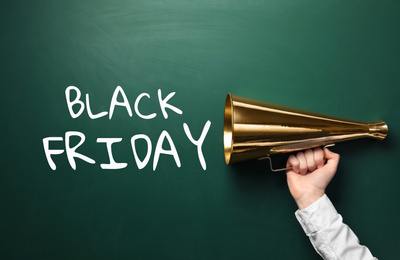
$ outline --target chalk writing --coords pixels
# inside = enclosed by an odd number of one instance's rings
[[[56,136],[42,138],[43,146],[46,158],[50,168],[54,170],[58,169],[52,157],[65,153],[71,168],[76,171],[76,158],[90,164],[97,164],[94,159],[77,151],[79,147],[85,143],[86,137],[84,133],[77,131],[66,131],[64,137]],[[90,119],[94,120],[108,115],[109,121],[113,117],[116,106],[125,108],[128,116],[132,118],[133,114],[128,98],[121,86],[117,86],[114,91],[110,103],[109,110],[93,113],[90,104],[90,98],[88,92],[85,96],[85,102],[81,101],[82,94],[78,87],[74,86],[68,86],[65,91],[65,95],[67,106],[70,115],[73,119],[80,117],[85,110],[85,108]],[[135,163],[139,170],[145,168],[149,162],[153,151],[153,144],[150,138],[146,134],[140,133],[132,136],[130,142]],[[172,137],[166,130],[162,130],[155,146],[153,160],[153,171],[156,170],[161,155],[172,156],[177,167],[181,167],[181,161]],[[123,138],[115,137],[99,137],[95,141],[100,144],[105,144],[109,161],[106,163],[100,163],[100,168],[109,170],[126,168],[128,163],[115,161],[112,147],[123,141]],[[187,123],[183,123],[183,131],[186,135],[188,142],[196,147],[199,162],[203,170],[206,170],[206,162],[202,151],[202,147],[211,125],[211,121],[207,120],[198,139],[194,139]],[[184,114],[182,110],[169,103],[175,92],[171,92],[164,99],[160,88],[157,92],[159,106],[164,119],[168,119],[168,110],[180,115]],[[134,107],[134,112],[140,119],[149,120],[155,118],[158,114],[155,112],[148,114],[141,113],[139,107],[144,97],[150,100],[151,96],[147,93],[142,93],[135,98]],[[147,144],[144,159],[139,158],[138,151],[136,145],[137,140],[144,140]],[[50,142],[64,142],[64,149],[54,149],[50,148]],[[75,145],[71,146],[71,138],[78,138],[79,142]],[[163,148],[164,142],[168,144],[169,149]],[[75,98],[70,98],[75,95]]]

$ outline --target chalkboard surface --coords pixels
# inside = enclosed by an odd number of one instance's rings
[[[320,259],[294,216],[296,206],[288,191],[285,174],[270,173],[265,162],[252,161],[230,165],[225,164],[223,152],[223,115],[226,93],[267,102],[365,122],[384,120],[389,126],[388,137],[383,141],[364,139],[338,144],[333,150],[341,154],[340,169],[326,191],[339,212],[364,244],[380,259],[399,259],[400,207],[398,159],[400,155],[400,99],[400,1],[249,1],[225,0],[183,1],[179,0],[53,1],[38,0],[29,2],[3,0],[0,5],[1,114],[0,227],[0,259]],[[277,158],[277,163],[284,163],[285,158]]]

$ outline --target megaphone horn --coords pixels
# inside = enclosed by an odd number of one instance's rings
[[[381,121],[373,123],[367,123],[340,118],[263,102],[249,99],[232,95],[228,93],[225,104],[224,123],[224,152],[226,164],[252,159],[257,159],[266,157],[275,154],[291,152],[332,144],[343,141],[367,137],[383,140],[387,136],[388,128],[385,122]]]

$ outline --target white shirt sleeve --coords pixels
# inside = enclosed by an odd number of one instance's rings
[[[317,252],[326,260],[369,260],[375,259],[367,247],[360,245],[357,237],[351,229],[345,224],[343,222],[341,215],[339,215],[328,197],[325,195],[306,208],[295,212],[296,217]]]

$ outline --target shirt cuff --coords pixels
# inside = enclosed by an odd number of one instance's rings
[[[317,232],[322,229],[329,224],[339,216],[331,201],[329,199],[325,193],[321,198],[306,208],[301,210],[297,210],[295,213],[296,218],[301,225],[303,229],[307,236],[309,236],[313,233]]]

